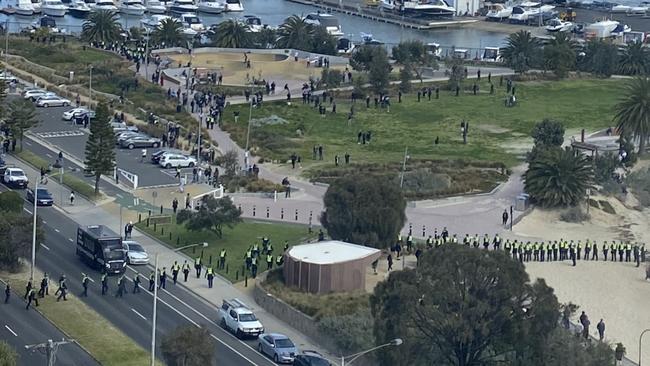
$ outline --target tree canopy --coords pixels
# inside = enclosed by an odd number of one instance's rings
[[[22,98],[21,99],[15,100],[8,104],[8,115],[5,123],[13,135],[18,138],[20,145],[20,149],[22,152],[23,146],[24,132],[33,127],[37,126],[40,122],[37,116],[34,104]]]
[[[438,65],[434,56],[429,54],[423,42],[418,40],[412,40],[408,41],[404,41],[392,48],[392,56],[395,61],[403,65],[410,65],[412,70],[421,82],[423,78],[422,71],[426,68],[438,69]]]
[[[638,140],[639,155],[645,154],[647,140],[650,136],[650,77],[639,77],[628,82],[624,88],[621,99],[615,107],[616,114],[614,120],[623,134],[629,134]]]
[[[96,118],[90,123],[90,134],[87,141],[85,149],[85,162],[86,168],[92,172],[95,178],[95,192],[99,194],[99,182],[102,175],[111,174],[115,166],[115,138],[113,130],[110,124],[111,114],[106,104],[102,102],[98,104],[96,111]]]
[[[333,239],[346,241],[378,248],[386,248],[395,243],[398,234],[403,227],[406,219],[405,212],[406,202],[399,187],[394,181],[372,176],[351,175],[340,179],[331,184],[324,197],[325,210],[321,217],[321,222]]]
[[[18,356],[15,350],[5,341],[0,341],[0,365],[5,366],[17,366],[17,358]]]
[[[204,328],[200,328],[190,325],[177,327],[163,338],[161,346],[162,353],[167,365],[174,366],[197,366],[212,365],[214,360],[215,345],[208,330]]]
[[[16,271],[20,269],[20,258],[25,258],[30,254],[32,241],[33,219],[31,216],[22,216],[23,200],[16,192],[10,191],[0,193],[0,237],[4,238],[0,242],[0,270]],[[40,218],[37,222],[37,239],[42,238],[41,221]]]
[[[216,234],[218,237],[222,237],[222,232],[224,225],[231,228],[236,224],[241,222],[241,213],[233,203],[229,196],[219,199],[206,195],[201,198],[200,204],[197,210],[182,210],[178,213],[177,220],[180,224],[184,223],[188,230],[195,231],[209,230]]]
[[[535,66],[539,61],[541,48],[539,43],[532,35],[529,31],[522,30],[510,35],[507,40],[507,45],[503,50],[502,56],[508,66],[512,67],[517,73],[524,73]]]
[[[109,10],[93,10],[90,14],[87,20],[82,24],[82,38],[89,42],[102,42],[109,43],[118,39],[120,35],[121,26],[118,20],[119,16],[116,12]]]
[[[220,23],[217,27],[217,30],[213,37],[216,47],[233,48],[242,48],[249,47],[252,41],[252,37],[248,27],[243,23],[236,20],[230,19]]]
[[[543,121],[536,124],[531,133],[531,137],[533,138],[535,145],[553,146],[558,147],[562,145],[564,141],[564,137],[565,129],[561,122],[548,119],[544,119]]]
[[[168,47],[181,46],[185,46],[186,41],[182,33],[183,26],[179,20],[173,19],[163,19],[159,25],[159,26],[155,28],[151,35],[153,40],[158,44],[163,44]]]

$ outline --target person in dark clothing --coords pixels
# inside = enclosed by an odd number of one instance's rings
[[[580,322],[583,327],[583,335],[585,339],[588,339],[589,335],[589,328],[590,322],[585,312],[583,311],[579,319]]]
[[[323,229],[319,229],[318,237],[318,241],[324,241],[324,234],[322,230]]]
[[[83,297],[87,297],[88,296],[87,294],[89,281],[89,277],[84,273],[82,273],[82,281],[83,291],[81,296]]]
[[[387,258],[388,270],[389,271],[393,270],[392,269],[393,261],[392,255],[390,253]]]
[[[160,272],[159,281],[159,288],[161,288],[165,289],[166,287],[166,278],[167,276],[166,271],[166,267],[163,267],[161,274]]]
[[[149,285],[148,290],[151,292],[153,292],[155,288],[155,272],[153,271],[152,270],[149,279]]]
[[[133,280],[134,285],[133,290],[133,294],[138,293],[140,293],[140,283],[139,274],[136,274],[136,275]]]
[[[178,199],[176,198],[174,198],[172,204],[173,213],[176,214],[178,207]]]
[[[6,283],[5,292],[5,298],[4,303],[7,304],[9,302],[11,293],[11,288],[9,282]]]
[[[33,301],[35,304],[35,306],[39,306],[38,300],[36,296],[36,292],[32,289],[30,289],[27,295],[27,299],[26,310],[29,310],[29,308]]]
[[[507,224],[509,217],[509,215],[506,209],[505,208],[502,214],[502,224],[505,226]]]
[[[32,282],[31,280],[27,283],[24,297],[25,301],[28,297],[30,290],[32,290]]]
[[[602,318],[597,325],[597,330],[599,334],[599,340],[603,342],[605,329],[605,324]]]

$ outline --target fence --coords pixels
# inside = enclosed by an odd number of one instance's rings
[[[191,198],[190,203],[191,208],[193,209],[197,208],[197,204],[200,199],[205,196],[211,195],[213,197],[217,199],[223,198],[224,196],[224,189],[223,185],[220,184],[218,188],[198,195]]]

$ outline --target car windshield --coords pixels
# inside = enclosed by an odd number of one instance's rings
[[[330,366],[330,363],[326,360],[320,357],[312,356],[302,356],[309,360],[309,365],[314,366]]]
[[[124,258],[124,254],[123,250],[107,250],[109,251],[105,251],[105,256],[107,260],[117,260],[122,259]]]
[[[253,322],[257,320],[254,314],[250,313],[251,314],[240,314],[239,319],[240,321],[245,322]]]
[[[11,171],[11,176],[24,176],[24,173],[21,171],[17,171],[13,170],[15,171]]]
[[[49,192],[45,189],[38,189],[37,194],[38,198],[50,198],[51,196]]]
[[[134,243],[129,243],[128,246],[129,251],[138,252],[144,252],[144,250],[142,246],[138,244]]]
[[[120,239],[108,239],[104,240],[101,240],[102,244],[106,247],[105,248],[113,250],[114,249],[120,249],[120,251],[123,247],[122,243]]]
[[[275,340],[275,344],[277,348],[293,348],[294,346],[294,345],[290,339],[286,338],[282,339],[277,339]]]

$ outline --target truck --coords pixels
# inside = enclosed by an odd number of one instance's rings
[[[233,333],[239,338],[251,337],[256,338],[264,332],[264,327],[251,310],[241,301],[237,299],[232,299],[228,300],[224,299],[221,308],[219,309],[220,323],[223,328]]]
[[[76,252],[79,257],[90,266],[106,272],[108,274],[122,274],[126,270],[127,260],[127,254],[122,241],[122,237],[104,225],[92,225],[88,226],[79,226],[77,232],[77,245]]]
[[[6,167],[4,171],[3,178],[3,182],[7,185],[11,187],[22,188],[26,188],[29,182],[23,170],[19,168],[13,167]]]

